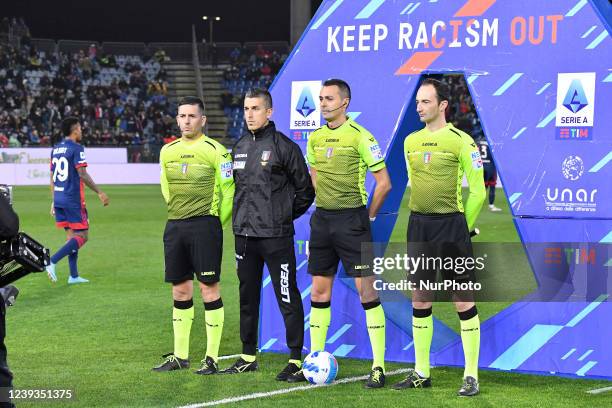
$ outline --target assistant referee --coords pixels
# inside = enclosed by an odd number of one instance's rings
[[[227,224],[231,216],[234,187],[231,157],[222,145],[201,133],[207,117],[203,115],[204,107],[202,101],[194,97],[186,97],[179,102],[177,122],[182,134],[181,138],[163,147],[160,156],[162,193],[168,205],[168,221],[164,232],[165,280],[172,284],[173,307],[174,352],[164,356],[165,360],[152,370],[157,371],[170,371],[189,367],[189,336],[194,315],[193,298],[193,274],[200,281],[200,291],[204,302],[207,342],[206,355],[197,374],[215,374],[218,370],[218,354],[224,319],[224,312],[219,285],[223,240],[222,226]]]
[[[420,257],[423,253],[440,258],[473,258],[470,235],[485,198],[482,161],[476,145],[470,136],[446,122],[445,113],[449,100],[448,86],[439,80],[427,78],[423,81],[417,92],[416,100],[417,112],[425,127],[409,135],[405,140],[404,146],[406,163],[411,185],[411,191],[409,207],[411,211],[407,234],[407,250],[410,257]],[[415,369],[410,371],[406,379],[394,385],[395,389],[431,387],[429,354],[433,335],[432,293],[424,290],[413,290],[412,295],[413,317],[413,335],[415,355]],[[480,333],[480,323],[472,292],[453,292],[453,300],[460,320],[461,332],[465,361],[464,382],[458,393],[461,397],[479,394],[478,375],[478,364]],[[443,279],[460,283],[473,280],[473,273],[457,270],[442,270]],[[417,271],[419,282],[436,280],[437,269]],[[465,208],[462,199],[462,181],[465,174],[469,185],[469,195]]]
[[[304,315],[302,301],[296,278],[296,262],[293,237],[294,233],[293,221],[299,217],[311,206],[315,195],[306,163],[299,146],[277,130],[270,118],[273,113],[271,93],[263,89],[253,89],[244,96],[244,116],[248,130],[232,149],[236,190],[234,201],[233,226],[238,276],[240,283],[240,335],[242,343],[242,354],[233,365],[222,372],[232,374],[257,370],[256,352],[263,265],[267,265],[279,308],[284,320],[286,332],[286,342],[290,352],[288,364],[275,378],[282,382],[300,369],[304,330]]]

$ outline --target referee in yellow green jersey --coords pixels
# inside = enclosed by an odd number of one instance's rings
[[[189,368],[189,336],[194,315],[193,298],[193,276],[197,277],[204,304],[207,344],[205,357],[196,373],[206,375],[218,372],[218,354],[224,319],[224,311],[219,286],[223,240],[222,226],[227,225],[231,217],[234,188],[231,156],[222,145],[202,133],[206,118],[203,114],[204,107],[200,98],[186,97],[179,102],[177,122],[182,134],[181,138],[163,147],[160,154],[162,194],[168,206],[168,220],[164,233],[165,280],[172,284],[173,307],[174,352],[163,356],[165,360],[153,369],[158,372]]]
[[[310,219],[311,233],[309,246],[310,250],[308,272],[312,277],[310,326],[311,352],[324,350],[328,328],[331,320],[331,299],[333,282],[340,260],[348,276],[353,277],[365,312],[367,328],[372,349],[373,359],[372,369],[365,386],[369,388],[382,388],[385,383],[384,359],[385,351],[385,315],[377,292],[374,288],[373,257],[370,251],[362,252],[362,244],[372,243],[371,225],[391,188],[391,184],[381,148],[372,133],[345,115],[351,99],[351,91],[349,85],[341,79],[330,79],[325,81],[319,95],[321,110],[327,123],[309,136],[307,147],[307,158],[311,168],[311,176],[316,193],[316,210]],[[365,187],[365,178],[368,170],[372,173],[377,184],[370,204],[367,209],[368,197]],[[298,382],[307,380],[301,371],[288,378],[288,382]]]
[[[411,185],[411,192],[409,206],[411,212],[407,232],[407,255],[412,258],[422,257],[462,261],[474,259],[471,236],[475,234],[475,223],[485,198],[482,158],[472,138],[446,121],[445,111],[449,103],[450,93],[447,85],[439,80],[426,78],[417,91],[416,99],[417,113],[426,127],[409,135],[404,142],[406,164]],[[394,385],[394,389],[424,388],[431,387],[430,368],[430,350],[433,334],[432,302],[434,298],[429,285],[421,287],[422,282],[436,282],[437,268],[420,268],[412,276],[417,289],[412,291],[413,314],[412,318],[415,359],[415,368],[408,373],[406,379]],[[480,339],[480,322],[472,291],[453,291],[453,300],[460,321],[461,335],[465,359],[464,382],[457,394],[461,396],[473,396],[479,394],[478,373],[478,363]],[[445,282],[461,284],[475,280],[473,268],[440,269],[442,278]],[[469,187],[469,196],[464,206],[462,196],[462,181],[465,174]]]

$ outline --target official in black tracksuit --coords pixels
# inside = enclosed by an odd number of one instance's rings
[[[257,370],[256,354],[261,287],[264,262],[268,267],[279,307],[284,319],[286,330],[286,340],[290,353],[289,364],[275,377],[280,381],[285,381],[288,376],[300,369],[304,330],[304,315],[302,302],[296,279],[296,262],[293,239],[294,231],[293,221],[303,214],[312,204],[315,193],[304,157],[298,145],[276,130],[274,123],[269,120],[272,113],[272,100],[268,91],[256,89],[245,94],[244,113],[248,131],[235,145],[232,151],[235,188],[233,211],[233,221],[238,275],[240,283],[240,334],[243,345],[242,356],[224,373],[237,373]]]

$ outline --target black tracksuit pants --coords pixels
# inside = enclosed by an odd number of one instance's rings
[[[258,338],[258,326],[264,261],[268,268],[279,308],[284,319],[286,334],[286,342],[290,351],[290,359],[301,360],[304,332],[304,312],[300,293],[297,286],[296,273],[296,264],[293,236],[273,238],[258,238],[235,235],[235,242],[240,299],[240,333],[244,354],[255,355]]]

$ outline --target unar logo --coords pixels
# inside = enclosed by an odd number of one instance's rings
[[[596,212],[597,206],[595,199],[597,189],[588,190],[584,188],[569,188],[547,187],[545,201],[547,211],[585,212]],[[561,172],[566,180],[575,181],[579,180],[584,173],[584,162],[579,156],[571,155],[565,158],[561,165]]]
[[[578,180],[582,176],[584,172],[584,164],[582,160],[579,156],[570,155],[563,160],[562,167],[562,174],[567,180],[574,181]]]

